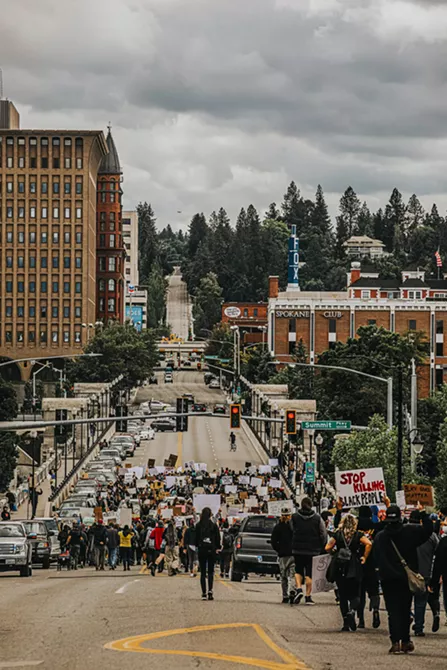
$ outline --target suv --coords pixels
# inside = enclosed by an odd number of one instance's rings
[[[174,431],[176,427],[176,421],[168,417],[160,418],[155,420],[151,423],[151,427],[157,432]]]
[[[44,569],[49,569],[51,557],[51,544],[47,527],[43,521],[29,520],[21,520],[21,522],[25,528],[32,546],[32,564],[41,564]]]
[[[40,518],[35,518],[34,521],[44,523],[47,529],[50,545],[50,559],[52,562],[57,561],[58,557],[61,552],[60,543],[58,537],[59,530],[57,523],[55,519],[51,517],[42,517]]]
[[[207,408],[206,404],[202,403],[197,403],[197,402],[193,404],[192,408],[192,412],[207,412]]]
[[[277,518],[273,516],[259,514],[246,517],[243,521],[238,534],[235,540],[231,576],[231,581],[241,581],[243,574],[253,573],[260,574],[273,574],[275,575],[279,573],[279,566],[277,554],[271,545],[271,534],[277,522]]]
[[[20,577],[28,577],[32,575],[32,548],[31,541],[35,536],[28,537],[26,530],[22,522],[12,521],[0,522],[0,572],[9,571],[20,571]]]

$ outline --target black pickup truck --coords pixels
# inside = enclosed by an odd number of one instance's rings
[[[244,574],[252,573],[261,574],[270,574],[275,575],[279,573],[279,565],[277,555],[271,544],[271,533],[278,520],[276,517],[263,514],[259,514],[246,517],[243,521],[238,534],[235,539],[231,575],[231,581],[241,581]]]

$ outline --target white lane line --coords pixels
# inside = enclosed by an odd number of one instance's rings
[[[10,668],[30,666],[35,666],[40,665],[44,663],[43,659],[42,661],[6,661],[0,662],[0,668]]]
[[[128,587],[129,587],[131,583],[139,582],[141,580],[137,579],[136,579],[132,581],[134,582],[128,582],[124,585],[115,591],[116,594],[123,594]]]

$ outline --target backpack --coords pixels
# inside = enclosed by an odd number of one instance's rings
[[[233,546],[233,537],[228,532],[224,532],[222,545],[224,550],[228,550],[232,548]]]
[[[208,523],[205,525],[201,525],[200,531],[200,541],[199,548],[204,549],[211,551],[213,548],[213,544],[212,532],[213,528],[212,523]]]

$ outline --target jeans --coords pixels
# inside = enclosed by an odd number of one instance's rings
[[[77,566],[79,558],[80,550],[80,546],[78,545],[71,545],[70,548],[70,558],[71,566],[73,569],[77,569]]]
[[[200,579],[202,591],[202,594],[206,594],[207,588],[207,576],[208,578],[208,591],[212,592],[213,588],[214,574],[215,560],[215,556],[212,552],[211,554],[205,553],[199,553]]]
[[[382,581],[382,589],[388,616],[389,631],[391,642],[394,643],[401,641],[405,643],[410,642],[410,624],[412,595],[406,580],[395,580],[393,581]]]
[[[362,579],[360,593],[360,601],[358,609],[358,614],[360,622],[364,620],[364,612],[366,604],[366,594],[368,594],[370,601],[370,610],[379,610],[380,606],[379,583],[378,577],[376,571],[370,566],[367,564],[362,567]]]
[[[428,604],[434,616],[439,614],[440,607],[439,598],[435,593],[429,593],[427,590],[423,593],[414,594],[414,618],[415,620],[414,629],[416,633],[423,632],[425,621],[426,605]],[[430,580],[426,579],[426,586]]]
[[[355,611],[358,609],[360,600],[360,581],[354,578],[346,578],[339,575],[336,580],[338,590],[339,604],[342,616],[345,618],[351,610]]]
[[[105,559],[105,545],[95,545],[94,548],[94,560],[96,568],[104,569]]]
[[[130,566],[130,561],[132,549],[131,547],[120,547],[120,556],[122,560],[123,566],[125,568],[129,568]]]
[[[109,548],[108,563],[108,564],[111,568],[115,568],[116,567],[117,559],[117,554],[118,552],[117,547],[112,547],[114,548]]]
[[[197,550],[190,547],[189,545],[187,548],[187,570],[191,573],[193,573],[197,565]]]
[[[174,546],[175,547],[170,547],[166,547],[165,555],[166,565],[169,576],[175,575],[178,569],[179,565],[179,558],[178,547]]]
[[[293,556],[279,557],[279,564],[281,580],[282,594],[283,598],[289,597],[291,593],[295,591],[295,561]]]
[[[226,553],[221,552],[220,557],[219,556],[220,564],[220,570],[221,574],[228,576],[229,574],[231,559],[231,553],[226,552]]]

